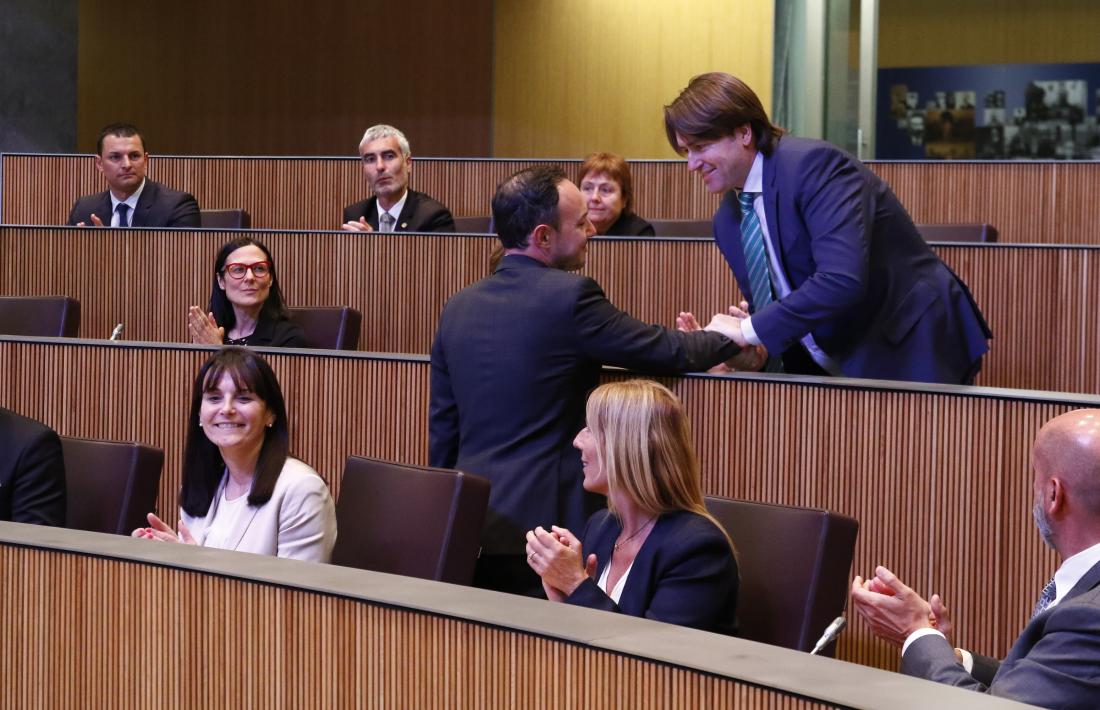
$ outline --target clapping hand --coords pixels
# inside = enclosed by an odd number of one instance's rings
[[[150,527],[137,528],[132,533],[132,537],[155,540],[166,542],[175,542],[196,545],[197,543],[184,522],[180,520],[178,533],[153,513],[149,513],[147,517]]]

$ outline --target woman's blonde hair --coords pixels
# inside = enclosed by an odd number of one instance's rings
[[[622,492],[647,514],[653,516],[668,512],[689,511],[706,517],[725,533],[724,528],[707,512],[702,495],[699,465],[692,443],[690,427],[680,399],[663,385],[651,380],[635,379],[605,384],[594,390],[588,400],[586,413],[587,425],[596,442],[598,455],[610,492]],[[609,507],[614,513],[613,498],[609,496]]]

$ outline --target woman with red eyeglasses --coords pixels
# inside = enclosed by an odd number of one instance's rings
[[[207,313],[197,306],[190,306],[188,316],[188,329],[194,343],[286,347],[307,347],[302,329],[290,320],[279,286],[273,259],[269,250],[261,243],[248,237],[241,237],[226,244],[219,252],[215,261],[213,284]]]

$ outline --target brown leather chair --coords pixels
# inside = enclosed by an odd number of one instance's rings
[[[713,225],[711,220],[648,220],[653,227],[657,237],[711,237],[713,233]]]
[[[357,310],[344,306],[333,307],[301,307],[289,308],[290,319],[303,329],[308,348],[347,350],[357,350],[362,318]]]
[[[251,227],[250,215],[246,210],[240,209],[205,209],[200,211],[200,223],[202,228],[225,229],[246,229]]]
[[[61,437],[66,476],[67,519],[66,527],[89,531],[129,535],[133,529],[147,525],[146,514],[155,510],[164,457],[163,450],[132,443]]]
[[[466,585],[472,582],[489,495],[489,480],[458,471],[415,466],[349,455],[336,505],[338,534],[331,560],[333,564]]]
[[[853,518],[819,509],[790,507],[707,496],[705,503],[708,509],[725,528],[737,549],[741,580],[738,595],[738,637],[809,652],[830,623],[843,612],[847,599],[858,524]],[[825,648],[822,655],[833,655],[835,643]]]
[[[77,337],[80,323],[80,303],[75,299],[63,296],[29,296],[25,297],[0,297],[0,335],[54,337]]]
[[[917,228],[926,242],[984,243],[990,243],[997,242],[998,232],[992,225],[986,224],[917,224]]]
[[[454,218],[455,228],[455,233],[464,233],[487,234],[491,233],[491,218],[488,216],[469,216]]]

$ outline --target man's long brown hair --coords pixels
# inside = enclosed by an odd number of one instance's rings
[[[682,152],[677,142],[677,135],[695,139],[718,139],[734,135],[735,130],[747,124],[752,128],[756,149],[769,156],[784,131],[771,123],[759,99],[750,87],[734,76],[719,71],[695,76],[688,85],[672,103],[664,107],[666,133],[672,149]]]

